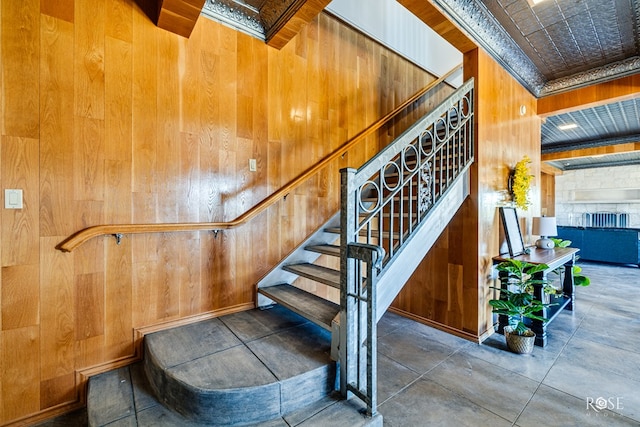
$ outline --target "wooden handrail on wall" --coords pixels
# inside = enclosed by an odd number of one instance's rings
[[[243,214],[230,222],[174,223],[125,224],[96,225],[86,228],[75,233],[59,244],[56,248],[64,252],[70,252],[85,242],[95,237],[106,235],[114,235],[118,241],[123,234],[178,232],[231,229],[244,224],[287,195],[337,158],[345,153],[364,138],[379,129],[409,105],[451,76],[461,68],[461,63],[442,76],[429,84],[393,110],[347,141],[338,148],[265,199]]]

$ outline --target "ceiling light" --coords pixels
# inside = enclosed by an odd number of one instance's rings
[[[532,7],[540,3],[545,0],[528,0],[529,5]]]
[[[559,125],[556,127],[560,130],[567,130],[576,128],[579,126],[575,123],[571,123],[567,124]]]

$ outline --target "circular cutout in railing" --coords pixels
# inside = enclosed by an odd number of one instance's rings
[[[449,109],[448,114],[449,127],[451,130],[455,130],[459,127],[460,121],[459,113],[457,107],[453,107]]]
[[[436,132],[435,134],[437,141],[442,142],[446,141],[448,137],[448,127],[446,121],[444,117],[439,117],[435,122],[435,128]]]
[[[381,202],[381,194],[379,186],[373,181],[365,181],[361,186],[358,193],[358,202],[360,211],[370,213],[376,210],[380,206]]]
[[[469,97],[466,95],[460,99],[459,103],[459,107],[458,109],[462,118],[467,118],[470,116],[471,112],[471,105]]]
[[[411,173],[416,171],[419,165],[419,153],[417,149],[414,145],[409,145],[403,149],[402,156],[402,160],[405,171]]]
[[[431,126],[424,131],[423,131],[419,138],[420,140],[420,145],[423,156],[428,156],[432,154],[435,149],[435,142],[433,136],[433,131],[432,133],[433,126]]]
[[[385,190],[392,191],[396,190],[400,186],[402,182],[402,176],[400,166],[396,162],[390,161],[383,167],[382,176],[382,185]],[[393,178],[397,178],[396,179],[395,185],[392,184]]]

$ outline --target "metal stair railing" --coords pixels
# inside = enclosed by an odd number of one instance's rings
[[[421,226],[430,211],[474,160],[474,80],[470,79],[431,112],[425,116],[359,169],[346,168],[341,171],[341,261],[340,364],[341,392],[346,398],[351,391],[367,403],[367,413],[372,416],[376,414],[376,308],[376,283],[389,263],[399,256],[403,247]],[[362,315],[363,311],[375,314],[371,317]],[[361,266],[364,261],[366,269]]]

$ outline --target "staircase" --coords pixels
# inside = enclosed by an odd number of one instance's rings
[[[258,306],[269,310],[255,310],[145,336],[145,364],[127,372],[113,371],[90,381],[88,402],[90,425],[104,425],[133,416],[133,420],[141,420],[137,406],[133,372],[146,371],[146,381],[139,380],[137,388],[145,396],[161,396],[163,406],[172,408],[166,417],[185,417],[182,421],[167,421],[167,425],[237,425],[265,423],[301,411],[308,417],[315,405],[331,405],[337,400],[326,397],[337,387],[343,399],[353,393],[363,404],[367,418],[354,421],[352,425],[382,424],[382,418],[377,412],[376,381],[376,324],[469,194],[469,168],[473,160],[473,80],[469,80],[433,111],[424,117],[359,169],[344,169],[341,173],[341,210],[258,283]],[[120,392],[119,410],[107,409],[91,410],[93,396],[101,396],[105,388],[117,388],[118,384],[130,391]],[[339,290],[340,301],[330,301],[295,286],[300,276]],[[339,269],[328,268],[318,264],[321,255],[339,259]],[[99,418],[105,413],[118,413],[109,420]],[[127,425],[146,425],[135,421],[126,421]]]

